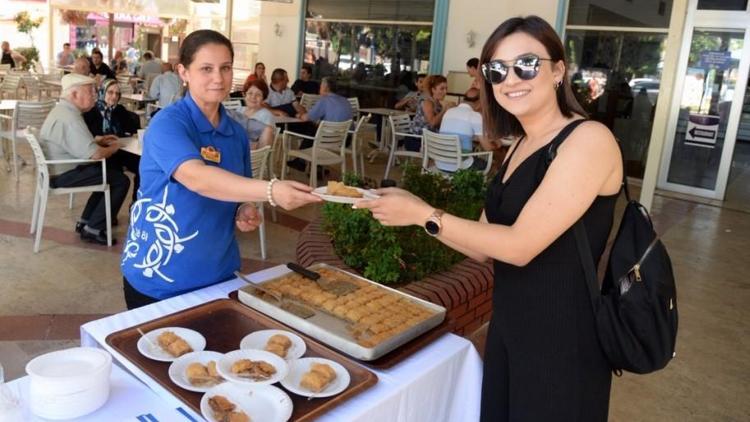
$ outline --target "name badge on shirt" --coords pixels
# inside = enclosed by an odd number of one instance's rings
[[[216,163],[220,163],[221,159],[221,152],[215,149],[212,145],[207,147],[201,147],[201,155],[203,159]]]

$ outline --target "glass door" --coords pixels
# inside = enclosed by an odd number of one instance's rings
[[[713,11],[709,19],[701,19],[700,13],[694,15],[693,26],[688,22],[682,53],[681,66],[667,133],[673,138],[667,140],[660,173],[658,188],[716,199],[724,199],[728,177],[732,162],[748,76],[749,56],[748,22],[731,19],[718,19]]]

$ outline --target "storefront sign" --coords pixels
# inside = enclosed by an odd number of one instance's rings
[[[730,67],[731,63],[731,52],[727,51],[704,51],[700,53],[700,62],[699,67],[706,69],[715,69],[723,71]]]
[[[715,146],[718,135],[720,118],[716,115],[695,114],[691,113],[689,117],[685,138],[685,144],[690,145],[711,148]]]

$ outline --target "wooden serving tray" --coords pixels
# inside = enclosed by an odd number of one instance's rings
[[[454,320],[446,317],[442,323],[390,352],[374,360],[368,361],[360,360],[347,355],[348,358],[363,365],[376,369],[388,369],[394,366],[443,335],[451,331],[454,325]],[[234,291],[229,294],[230,299],[236,301],[242,306],[247,306],[238,301],[238,291]],[[338,354],[339,352],[331,351]],[[278,324],[283,324],[277,321]],[[301,334],[291,329],[296,333]]]
[[[326,412],[377,383],[377,376],[348,358],[332,350],[312,339],[252,309],[237,301],[228,299],[219,299],[110,334],[106,339],[107,343],[200,415],[200,401],[203,394],[184,390],[172,382],[168,374],[169,362],[160,362],[144,357],[137,349],[137,343],[140,338],[137,328],[141,328],[145,332],[162,327],[175,326],[188,328],[200,332],[206,339],[206,350],[224,353],[239,349],[240,340],[249,333],[264,329],[281,329],[293,332],[301,337],[307,345],[306,357],[320,357],[336,361],[347,369],[351,378],[348,388],[343,392],[333,397],[309,399],[287,391],[293,403],[292,421],[312,421]]]

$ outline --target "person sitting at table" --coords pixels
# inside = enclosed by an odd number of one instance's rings
[[[63,68],[61,67],[69,66],[73,64],[75,60],[70,44],[66,42],[63,45],[63,50],[57,54],[56,61],[57,66]]]
[[[101,135],[95,136],[89,131],[81,114],[91,109],[96,104],[95,80],[87,76],[72,73],[61,77],[61,98],[45,119],[40,131],[40,141],[48,160],[88,159],[98,160],[104,158],[108,159],[119,150],[116,135]],[[93,192],[89,198],[75,228],[83,241],[107,245],[105,200],[103,192]],[[102,168],[100,163],[89,163],[81,165],[67,164],[50,165],[50,187],[55,188],[93,185],[102,183]],[[116,216],[128,192],[130,181],[119,168],[107,160],[106,182],[110,188],[111,215]]]
[[[182,99],[161,111],[153,118],[145,135],[140,171],[142,182],[136,203],[132,206],[128,239],[123,249],[121,264],[125,300],[128,310],[233,278],[233,272],[240,269],[240,255],[235,234],[235,226],[242,231],[255,230],[262,221],[254,203],[265,201],[289,210],[311,203],[318,203],[322,200],[311,193],[311,187],[298,182],[273,179],[269,181],[251,179],[250,150],[246,131],[227,114],[222,104],[232,87],[234,52],[232,42],[218,31],[198,30],[189,34],[180,45],[178,72],[188,90]]]
[[[291,88],[297,98],[300,98],[304,93],[311,94],[318,94],[320,87],[317,81],[311,80],[312,74],[312,66],[308,64],[303,64],[300,71],[300,79],[296,80],[293,84]]]
[[[137,73],[137,76],[143,79],[147,79],[148,75],[154,74],[156,75],[161,74],[161,62],[157,60],[154,55],[152,51],[147,51],[142,55],[143,62],[140,67]]]
[[[25,57],[21,54],[11,50],[9,42],[3,41],[0,47],[2,54],[0,57],[0,64],[5,64],[10,65],[10,68],[13,69],[17,66],[21,66],[27,61]]]
[[[423,94],[424,84],[427,75],[423,73],[417,74],[416,86],[411,88],[409,92],[402,97],[394,106],[395,109],[400,110],[405,110],[411,112],[416,112],[417,107]]]
[[[94,76],[97,79],[103,80],[108,79],[114,79],[115,75],[108,65],[103,61],[103,56],[101,50],[96,50],[92,52],[91,59],[91,64],[89,74]]]
[[[487,188],[484,211],[477,221],[466,220],[434,208],[413,194],[397,188],[380,189],[378,199],[356,201],[355,208],[368,208],[376,219],[388,226],[420,225],[437,240],[479,262],[493,261],[494,271],[493,309],[487,337],[482,381],[480,422],[530,421],[608,421],[612,369],[598,340],[597,324],[575,234],[580,222],[590,247],[589,253],[595,267],[606,247],[623,178],[623,160],[613,133],[601,123],[586,120],[586,113],[575,98],[567,72],[565,48],[552,26],[537,16],[509,18],[490,35],[481,51],[481,95],[484,129],[490,139],[517,138],[499,172]]]
[[[177,74],[173,72],[173,65],[167,61],[162,64],[162,71],[163,73],[155,77],[150,87],[149,92],[150,97],[158,100],[157,103],[161,109],[173,103],[179,98],[182,82]]]
[[[462,152],[469,153],[473,151],[473,140],[479,140],[483,148],[490,150],[494,149],[484,140],[480,100],[480,91],[475,88],[471,88],[465,93],[463,102],[445,112],[440,127],[440,134],[458,135],[461,145]],[[483,159],[475,157],[467,157],[462,164],[463,169],[470,168],[476,170],[483,170],[486,166],[487,162]],[[453,172],[457,170],[455,163],[448,163],[440,161],[436,161],[435,166],[442,171]]]
[[[90,76],[91,65],[87,57],[82,56],[75,59],[73,66],[72,73],[78,74],[84,76]]]
[[[266,69],[264,63],[258,61],[254,68],[254,72],[248,75],[243,85],[243,93],[245,93],[249,88],[251,82],[256,80],[260,80],[267,84],[268,83],[265,71]]]
[[[438,132],[444,113],[456,104],[451,103],[445,106],[440,102],[444,99],[447,92],[447,79],[441,75],[431,75],[425,79],[423,95],[419,101],[416,113],[411,123],[410,128],[411,133],[421,135],[424,128],[434,132]],[[421,140],[410,137],[404,140],[404,146],[407,151],[421,151]]]
[[[479,78],[479,73],[478,69],[479,63],[479,59],[475,57],[470,59],[466,63],[466,68],[469,75],[472,79],[471,81],[470,88],[474,88],[479,89],[481,82]]]
[[[118,102],[121,96],[119,84],[113,79],[106,79],[102,83],[98,93],[98,98],[95,107],[83,114],[84,121],[93,136],[112,135],[119,137],[127,137],[135,135],[140,127],[140,119],[138,115],[128,110]],[[127,151],[119,150],[108,159],[112,166],[128,169],[134,176],[132,201],[135,202],[137,192],[140,186],[139,170],[140,156]]]
[[[284,69],[278,68],[272,72],[270,88],[268,97],[265,102],[266,107],[270,109],[273,114],[277,116],[293,116],[305,112],[304,108],[299,105],[292,90],[288,88],[289,79],[287,73]]]
[[[251,149],[261,148],[267,145],[272,145],[275,132],[275,123],[273,114],[267,109],[263,107],[263,102],[268,95],[269,90],[267,85],[262,80],[256,79],[250,83],[245,95],[245,100],[246,106],[240,108],[236,110],[229,110],[228,114],[242,126],[245,130],[251,143]]]

